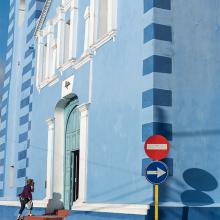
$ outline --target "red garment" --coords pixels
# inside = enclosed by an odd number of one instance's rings
[[[19,194],[20,197],[26,199],[26,198],[30,200],[32,200],[31,186],[30,185],[26,185],[26,187],[25,185],[21,194]]]

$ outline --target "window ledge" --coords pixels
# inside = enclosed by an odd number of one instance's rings
[[[49,79],[48,80],[48,86],[52,86],[53,85],[57,82],[59,81],[58,76],[56,73],[55,75],[54,75]]]
[[[58,75],[56,74],[54,75],[49,78],[44,80],[43,82],[39,83],[38,88],[37,86],[38,90],[44,89],[43,88],[48,85],[49,86],[51,86],[55,84],[58,80]]]
[[[149,205],[133,204],[113,204],[95,203],[83,203],[75,201],[77,202],[73,203],[72,210],[77,211],[85,211],[102,212],[115,213],[128,214],[147,215],[149,208],[150,208]]]
[[[91,59],[92,55],[89,51],[87,51],[84,53],[83,54],[80,58],[80,59],[75,62],[74,67],[76,69],[78,69],[79,68]]]
[[[76,60],[77,59],[73,58],[71,59],[66,62],[60,67],[57,69],[62,73],[63,72],[70,67],[73,66],[76,61]]]
[[[92,51],[94,51],[94,52],[100,47],[110,40],[115,38],[116,34],[117,31],[115,30],[113,30],[107,33],[107,34],[103,36],[104,37],[99,40],[99,41],[92,45],[91,46]]]

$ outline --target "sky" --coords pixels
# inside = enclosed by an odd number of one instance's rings
[[[11,1],[7,0],[0,0],[0,87],[2,86],[3,76],[5,61],[6,51],[7,39],[8,25],[8,21],[9,3]]]

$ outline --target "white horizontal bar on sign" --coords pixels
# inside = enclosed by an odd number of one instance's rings
[[[147,144],[147,149],[150,150],[167,150],[167,144]]]

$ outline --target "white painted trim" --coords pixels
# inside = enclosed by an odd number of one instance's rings
[[[74,63],[73,68],[78,69],[79,68],[87,62],[92,58],[92,55],[88,50],[86,54],[82,54],[85,56],[83,56],[78,60]]]
[[[112,204],[94,203],[77,203],[77,202],[73,204],[72,209],[72,210],[77,211],[82,211],[101,212],[116,213],[127,214],[146,215],[147,215],[148,211],[150,207],[149,205],[128,204]]]
[[[46,198],[48,199],[52,199],[53,197],[53,172],[54,154],[54,139],[55,119],[53,118],[49,118],[46,122],[48,126],[48,137],[47,162],[47,181],[46,194]]]
[[[42,199],[44,200],[33,200],[34,207],[45,208],[46,208],[49,202],[47,199]],[[4,201],[3,200],[1,201],[0,202],[0,206],[13,206],[18,207],[20,206],[20,202],[18,201],[6,201],[8,200]]]
[[[42,26],[48,12],[50,6],[52,2],[52,0],[46,0],[46,1],[43,8],[40,16],[37,23],[34,35],[37,35],[39,30],[40,30]]]
[[[116,32],[118,31],[114,30],[108,33],[96,43],[91,46],[92,51],[95,52],[96,50],[107,42],[113,39],[113,41],[116,36]]]
[[[70,43],[69,48],[70,46],[69,55],[69,59],[75,59],[76,57],[77,35],[78,16],[78,4],[77,0],[73,0],[71,3],[70,14]]]
[[[80,114],[80,153],[79,157],[80,161],[79,168],[79,196],[77,201],[78,203],[82,203],[86,201],[87,185],[87,167],[88,147],[88,113],[89,103],[85,103],[78,106],[78,107]]]

